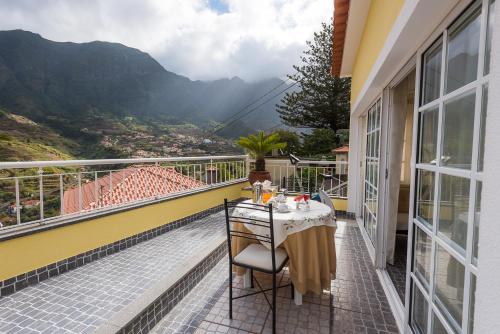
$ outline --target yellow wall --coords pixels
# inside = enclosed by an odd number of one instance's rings
[[[134,209],[38,233],[5,241],[0,242],[0,281],[22,274],[41,267],[114,242],[151,229],[221,204],[225,198],[234,199],[240,198],[242,194],[241,189],[246,184],[241,183],[222,188]]]
[[[242,190],[249,183],[241,183],[188,196],[121,212],[33,234],[0,242],[0,281],[4,280],[91,250],[140,233],[193,214],[216,206],[223,203],[224,198],[235,199],[242,197],[251,197],[251,192]],[[347,211],[347,199],[332,199],[337,210]]]
[[[353,68],[351,91],[351,105],[355,102],[379,54],[383,47],[387,37],[404,3],[404,0],[372,0],[365,24]]]
[[[348,212],[347,211],[348,202],[347,199],[340,199],[334,198],[333,200],[332,198],[333,205],[334,203],[335,210],[344,211]]]

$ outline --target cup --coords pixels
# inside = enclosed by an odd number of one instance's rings
[[[268,202],[272,197],[272,193],[268,191],[264,191],[262,195],[262,199],[264,204]]]

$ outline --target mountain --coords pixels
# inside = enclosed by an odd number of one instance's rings
[[[91,156],[85,146],[107,143],[107,147],[120,151],[120,147],[113,147],[114,137],[134,130],[134,137],[142,127],[146,134],[155,136],[168,135],[176,126],[185,129],[191,125],[199,132],[195,137],[210,137],[213,127],[224,121],[243,107],[283,82],[276,78],[254,83],[247,83],[237,77],[212,81],[194,81],[166,70],[148,54],[121,44],[97,41],[88,43],[54,42],[43,38],[37,34],[20,30],[0,31],[0,107],[8,114],[24,117],[66,139],[75,142],[77,149],[69,147],[69,152],[77,156]],[[275,104],[280,100],[279,96],[266,103],[252,114],[224,130],[221,134],[229,138],[260,129],[268,128],[279,122],[279,117],[275,110]],[[281,87],[258,103],[264,102],[282,89]],[[121,152],[126,156],[130,156],[132,152]]]

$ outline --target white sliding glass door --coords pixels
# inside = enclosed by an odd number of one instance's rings
[[[474,298],[477,276],[477,256],[481,201],[485,116],[485,108],[488,95],[488,82],[492,15],[494,1],[474,1],[419,58],[420,100],[418,111],[418,138],[413,200],[413,231],[410,285],[409,324],[415,333],[472,333],[474,308]]]
[[[381,107],[381,101],[379,98],[369,109],[366,117],[367,121],[366,128],[365,168],[364,179],[363,223],[363,225],[371,241],[375,246],[377,224],[378,198],[379,170],[380,151]]]

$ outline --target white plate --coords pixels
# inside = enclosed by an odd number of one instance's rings
[[[291,212],[291,210],[288,206],[286,209],[278,209],[277,207],[277,212],[280,213],[287,213]]]

